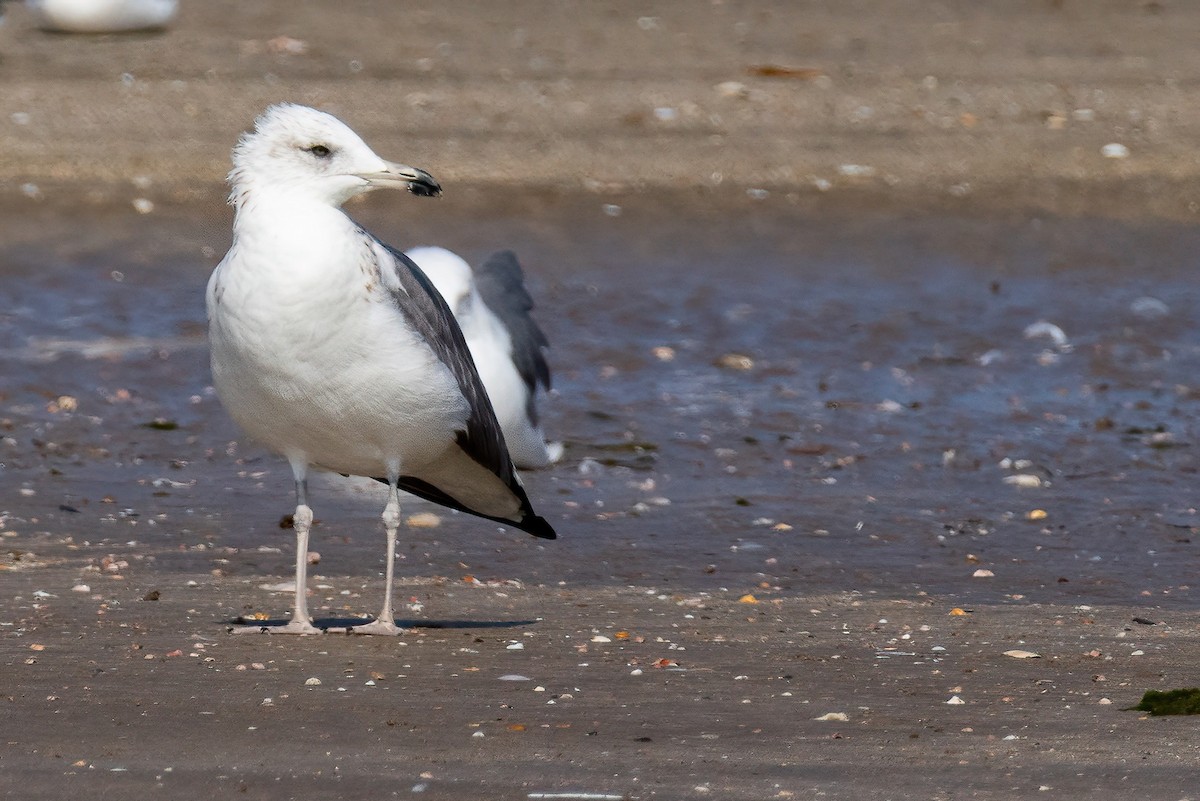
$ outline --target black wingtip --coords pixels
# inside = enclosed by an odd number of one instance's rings
[[[520,529],[536,537],[551,540],[557,539],[557,535],[550,523],[540,516],[532,515],[528,515],[517,525]]]

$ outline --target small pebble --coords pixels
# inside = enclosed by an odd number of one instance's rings
[[[736,353],[728,353],[717,358],[715,362],[716,366],[728,369],[740,371],[747,371],[753,369],[755,364],[753,359],[747,355]]]
[[[716,85],[715,90],[720,96],[730,98],[744,98],[749,96],[749,90],[745,84],[737,81],[726,81]]]

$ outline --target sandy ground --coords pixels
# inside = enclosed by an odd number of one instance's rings
[[[0,31],[0,287],[0,663],[0,792],[11,798],[719,798],[723,799],[1196,798],[1197,751],[1191,719],[1152,719],[1126,710],[1145,690],[1200,685],[1194,447],[1199,428],[1195,201],[1199,9],[1183,3],[528,4],[338,4],[186,2],[180,21],[166,34],[78,38],[38,33],[18,7]],[[398,245],[441,242],[475,259],[502,245],[522,253],[552,341],[558,396],[547,405],[548,426],[568,445],[563,465],[527,476],[531,497],[563,535],[543,544],[456,516],[405,533],[399,593],[412,631],[400,641],[334,636],[288,640],[228,633],[238,615],[285,616],[290,537],[276,522],[290,507],[287,468],[235,431],[208,389],[201,287],[229,240],[222,180],[231,143],[264,104],[288,98],[338,112],[384,155],[430,169],[448,190],[442,201],[374,196],[351,212]],[[376,611],[382,546],[375,489],[331,480],[318,486],[312,609],[326,623]],[[1038,319],[1061,325],[1068,343],[1022,335]],[[729,369],[729,353],[749,356],[749,370]]]
[[[222,180],[231,139],[270,101],[313,103],[342,115],[378,149],[431,168],[448,185],[489,182],[596,190],[611,187],[749,187],[814,192],[827,185],[902,198],[907,205],[982,203],[1189,217],[1195,213],[1200,116],[1190,92],[1200,65],[1194,42],[1200,8],[1181,2],[1026,0],[1021,2],[661,3],[342,3],[335,17],[323,3],[185,2],[179,23],[163,36],[83,38],[42,34],[17,7],[0,33],[1,187],[99,181],[96,192],[119,195],[137,180],[146,192],[191,198]],[[1124,145],[1128,158],[1104,158],[1105,144]]]

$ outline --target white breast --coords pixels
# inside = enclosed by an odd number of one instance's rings
[[[332,209],[290,214],[286,230],[280,230],[277,214],[272,226],[245,225],[229,254],[210,279],[208,298],[214,384],[229,413],[251,436],[288,457],[344,473],[383,476],[389,464],[398,464],[405,473],[415,473],[442,454],[465,423],[469,409],[453,375],[403,317],[379,271],[371,240],[359,235],[347,217]]]

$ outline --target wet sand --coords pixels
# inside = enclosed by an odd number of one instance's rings
[[[1010,798],[1027,795],[1185,799],[1195,793],[1191,721],[1123,712],[1147,690],[1197,685],[1196,571],[1197,285],[1193,265],[1200,233],[1189,220],[1192,109],[1177,107],[1192,48],[1167,46],[1195,12],[1175,5],[1085,13],[1071,4],[910,16],[867,2],[840,17],[721,3],[682,22],[682,5],[664,4],[650,23],[620,5],[538,15],[515,2],[525,45],[495,39],[493,18],[418,8],[406,30],[383,5],[366,42],[307,7],[189,5],[178,28],[161,37],[74,40],[29,32],[16,9],[3,33],[4,110],[0,427],[0,647],[7,676],[0,790],[11,796],[516,799],[575,792],[634,798]],[[386,154],[428,167],[448,188],[442,201],[379,195],[350,207],[353,216],[395,244],[445,243],[475,260],[501,245],[520,252],[552,343],[557,394],[546,406],[547,427],[568,446],[563,464],[525,477],[532,499],[563,535],[549,544],[443,511],[438,528],[408,528],[399,563],[401,614],[414,628],[400,642],[338,636],[286,639],[228,634],[238,616],[285,617],[292,536],[277,523],[291,508],[288,468],[234,430],[209,388],[201,292],[229,239],[220,179],[231,138],[262,103],[285,97],[336,107]],[[376,611],[382,586],[378,488],[330,479],[317,485],[311,609],[326,623]],[[1030,86],[1073,86],[1099,117],[1085,124],[1063,105],[1066,127],[1023,112],[977,142],[998,116],[917,131],[904,108],[939,63],[969,95],[1042,98]],[[714,94],[725,79],[791,98],[788,113],[734,115],[722,144],[687,124],[692,103],[784,101]],[[434,94],[390,148],[390,115],[373,100],[380,87]],[[1126,160],[1103,160],[1097,148],[1122,134],[1135,94],[1148,122]],[[747,78],[747,63],[820,66],[833,82]],[[719,185],[695,175],[709,148],[740,162]],[[895,98],[893,128],[842,113]],[[272,55],[264,42],[283,33],[310,43],[304,56]],[[53,102],[86,111],[73,126],[29,104]],[[1067,341],[1024,333],[1040,320],[1058,325]],[[585,43],[551,38],[569,15]],[[129,110],[167,138],[138,139]],[[534,91],[545,116],[511,112]],[[351,54],[365,66],[351,77],[334,68]],[[627,46],[658,31],[671,47]],[[744,40],[714,35],[747,19]],[[839,174],[841,164],[871,165],[875,174]],[[658,120],[654,108],[679,108],[683,120]],[[769,172],[777,159],[797,166],[793,177]],[[62,179],[74,172],[86,179],[77,197]],[[31,119],[12,128],[15,97]],[[813,48],[793,55],[790,30]],[[59,58],[34,74],[37,55]]]

